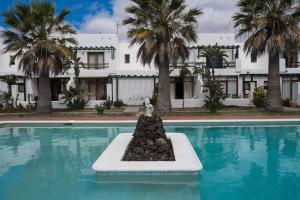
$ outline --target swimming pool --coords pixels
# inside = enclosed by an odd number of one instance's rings
[[[134,176],[116,178],[109,175],[105,177],[97,176],[91,169],[91,165],[119,132],[133,132],[134,124],[13,124],[5,124],[0,126],[0,200],[15,199],[30,200],[40,199],[55,200],[59,199],[118,200],[128,199],[179,200],[199,199],[204,200],[217,200],[221,199],[240,200],[256,199],[261,200],[293,200],[300,199],[300,122],[294,122],[257,122],[253,123],[166,123],[165,127],[168,132],[181,132],[186,133],[201,161],[204,167],[200,174],[193,177],[186,178],[181,176],[158,175],[154,177],[141,174]]]

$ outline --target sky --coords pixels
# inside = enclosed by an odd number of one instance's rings
[[[126,33],[127,28],[120,25],[120,23],[127,15],[124,9],[131,4],[130,0],[52,0],[55,4],[58,10],[65,8],[69,9],[72,12],[66,17],[67,22],[73,24],[79,33],[116,33],[118,28],[118,35],[121,40],[127,40]],[[233,23],[231,19],[236,9],[237,0],[186,0],[187,5],[190,7],[198,7],[205,13],[198,18],[198,33],[232,33],[235,31],[232,27]],[[0,13],[8,9],[18,0],[0,0]],[[20,0],[25,2],[30,0]],[[4,26],[0,21],[0,26]],[[1,16],[0,20],[2,20]]]

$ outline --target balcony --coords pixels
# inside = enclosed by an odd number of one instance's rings
[[[96,70],[100,69],[103,70],[109,68],[109,63],[85,63],[84,66],[85,69],[88,70]]]
[[[295,62],[289,63],[285,62],[286,69],[287,68],[300,68],[300,62]]]
[[[207,63],[205,62],[186,62],[184,63],[177,63],[175,67],[175,68],[179,68],[185,65],[188,67],[206,67],[207,65]],[[236,68],[236,61],[232,61],[230,62],[223,62],[222,65],[218,65],[214,68],[218,69],[235,68]],[[170,64],[170,67],[174,67],[174,64]]]

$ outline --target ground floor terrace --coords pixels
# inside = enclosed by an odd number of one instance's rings
[[[16,110],[10,113],[0,113],[0,121],[33,121],[37,120],[46,121],[64,121],[69,122],[73,120],[86,121],[112,121],[119,120],[124,121],[133,120],[137,120],[140,114],[144,112],[144,106],[125,106],[121,108],[113,108],[109,110],[105,110],[101,116],[97,114],[94,108],[87,108],[83,110],[75,111],[69,111],[58,109],[54,109],[51,114],[37,114],[34,112],[20,112]],[[209,113],[208,109],[202,108],[173,108],[171,113],[167,114],[161,116],[163,120],[221,120],[230,119],[237,120],[260,119],[267,119],[272,121],[272,119],[300,119],[300,108],[287,108],[285,107],[283,112],[277,113],[265,112],[262,108],[248,107],[240,108],[242,107],[226,107],[215,114]]]
[[[87,107],[93,107],[97,104],[106,100],[110,100],[114,101],[121,100],[127,105],[132,106],[137,106],[142,105],[146,98],[151,98],[157,86],[158,76],[142,76],[120,75],[113,75],[106,77],[79,77],[79,83],[84,85],[88,94],[86,98],[90,100]],[[267,74],[255,74],[247,73],[236,75],[220,75],[216,76],[215,80],[220,83],[227,97],[224,103],[227,106],[232,106],[249,107],[253,106],[251,101],[253,97],[253,92],[255,87],[261,87],[268,88]],[[180,77],[172,76],[170,79],[170,90],[173,108],[186,108],[203,107],[205,97],[208,93],[206,88],[202,85],[205,80],[200,76],[194,76]],[[29,79],[22,77],[18,77],[17,85],[12,86],[12,93],[14,98],[18,98],[18,102],[22,104],[35,101],[38,95],[38,79],[33,78]],[[280,78],[281,84],[282,99],[290,99],[296,105],[300,105],[300,74],[281,74]],[[51,99],[53,103],[53,108],[66,108],[62,93],[69,88],[73,79],[69,77],[61,77],[59,78],[51,78]],[[1,91],[6,89],[5,83],[1,82]]]

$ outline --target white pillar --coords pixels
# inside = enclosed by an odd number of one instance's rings
[[[297,105],[300,106],[300,82],[297,82]]]
[[[12,85],[11,87],[11,91],[12,103],[13,107],[14,107],[18,106],[16,104],[15,105],[18,94],[18,85]]]
[[[113,84],[110,83],[106,84],[107,90],[107,99],[113,100],[112,99],[112,85]]]
[[[250,91],[249,95],[250,99],[253,99],[253,94],[255,87],[255,82],[251,82],[250,85]]]
[[[204,86],[202,76],[199,75],[199,74],[195,77],[194,90],[194,95],[193,99],[202,99],[203,97],[203,84]]]
[[[72,87],[75,88],[76,87],[74,77],[72,76],[71,75],[70,79],[67,84],[66,89],[69,90],[71,86]]]

